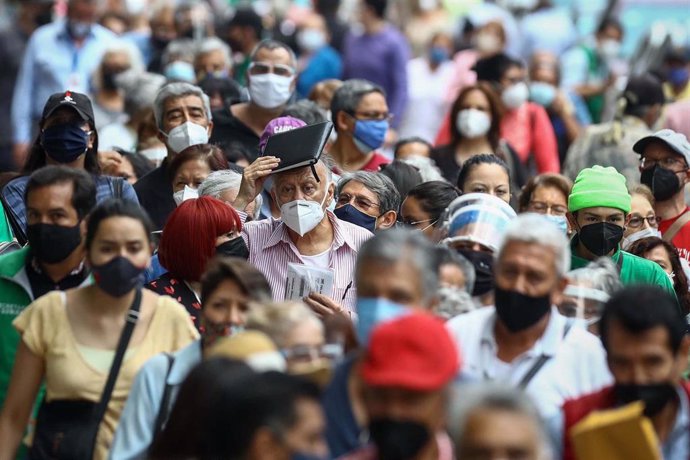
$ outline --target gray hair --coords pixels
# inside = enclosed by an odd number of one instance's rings
[[[199,196],[210,196],[219,200],[222,193],[229,189],[234,189],[239,191],[243,175],[236,171],[230,169],[212,172],[201,184],[198,189]],[[263,201],[261,194],[258,194],[254,201],[255,204],[253,218],[255,220],[259,218]]]
[[[440,181],[447,182],[433,160],[430,158],[416,155],[403,159],[402,161],[416,168],[419,172],[422,178],[422,182]]]
[[[339,196],[345,186],[352,181],[358,182],[377,196],[379,203],[379,207],[380,215],[392,210],[398,212],[400,207],[401,197],[391,179],[382,174],[365,171],[358,171],[356,172],[347,174],[338,182],[335,195]]]
[[[331,101],[331,107],[332,119],[335,120],[339,112],[343,111],[352,115],[356,110],[363,97],[371,93],[377,92],[385,96],[385,92],[382,87],[364,79],[351,79],[344,82],[342,86],[336,90]],[[337,131],[337,123],[335,125]]]
[[[447,265],[451,264],[457,266],[462,271],[465,278],[465,291],[471,294],[476,280],[476,271],[474,265],[466,258],[455,250],[444,246],[438,246],[436,248],[439,258],[439,270],[442,265]]]
[[[294,51],[286,44],[280,41],[271,39],[264,39],[255,46],[250,55],[250,62],[256,62],[256,56],[260,50],[265,49],[270,51],[278,49],[283,49],[287,51],[290,57],[291,61],[291,66],[296,69],[297,65],[297,59]]]
[[[270,337],[280,349],[286,347],[288,337],[293,330],[306,322],[311,321],[325,333],[323,324],[311,309],[302,302],[293,302],[279,302],[254,305],[250,310],[246,324],[246,328],[261,331]]]
[[[498,262],[501,258],[504,250],[508,243],[513,242],[519,242],[535,244],[551,247],[555,254],[555,268],[557,273],[560,277],[564,277],[570,268],[571,260],[571,251],[568,239],[564,233],[554,224],[548,221],[542,215],[529,213],[519,215],[508,224],[506,231],[497,249],[495,257]]]
[[[584,281],[588,283],[591,288],[599,290],[611,296],[623,287],[617,268],[615,264],[610,257],[601,257],[589,263],[584,267],[570,271],[567,275],[568,279],[573,282]]]
[[[493,384],[482,383],[471,385],[457,385],[452,389],[451,394],[448,418],[448,431],[454,441],[456,449],[460,448],[469,418],[478,410],[499,410],[521,415],[532,420],[538,428],[539,444],[538,459],[543,460],[552,458],[552,453],[545,425],[535,405],[530,397],[521,390]],[[462,454],[457,449],[455,454]]]
[[[409,264],[416,269],[422,286],[422,296],[425,302],[429,302],[436,297],[439,283],[438,270],[438,257],[433,244],[419,232],[414,232],[406,229],[392,228],[378,233],[363,244],[360,248],[357,259],[356,268],[356,278],[361,267],[370,261],[374,261],[391,265],[401,262]]]
[[[231,49],[225,42],[217,37],[207,37],[202,40],[197,47],[195,54],[195,59],[202,55],[208,54],[214,51],[221,51],[225,62],[228,68],[232,67]]]
[[[192,95],[201,98],[209,123],[212,119],[209,97],[197,86],[184,82],[173,82],[165,85],[158,91],[153,106],[156,123],[158,128],[162,129],[164,107],[166,102],[170,99],[176,99]]]
[[[130,63],[130,69],[139,72],[143,72],[145,69],[144,61],[141,52],[138,47],[128,40],[118,39],[109,44],[106,48],[102,58],[101,59],[101,63],[108,54],[123,53],[128,55]]]
[[[307,125],[311,125],[327,121],[328,119],[326,113],[319,105],[312,101],[307,99],[302,99],[287,106],[281,115],[282,116],[290,116],[304,121]]]
[[[165,49],[162,55],[161,60],[162,67],[164,68],[173,61],[181,60],[192,63],[194,60],[196,49],[196,45],[193,39],[182,38],[180,39],[176,39],[170,42]]]

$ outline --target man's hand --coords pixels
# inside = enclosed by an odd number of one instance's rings
[[[327,317],[336,314],[345,314],[345,309],[327,296],[313,292],[308,297],[304,298],[304,302],[321,318]]]
[[[118,168],[122,161],[122,155],[115,151],[99,151],[97,155],[98,157],[98,162],[101,169],[105,175],[113,175],[117,172]]]
[[[280,159],[276,157],[269,156],[265,157],[260,157],[247,167],[244,170],[240,188],[238,195],[233,204],[234,208],[241,211],[245,211],[248,205],[253,202],[258,194],[260,193],[267,178],[280,163]]]

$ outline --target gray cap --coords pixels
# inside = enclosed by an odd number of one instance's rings
[[[675,152],[684,157],[687,164],[690,165],[690,143],[684,134],[675,131],[670,129],[663,129],[651,135],[643,138],[639,140],[634,144],[633,149],[636,153],[642,154],[651,141],[657,140],[664,143]]]

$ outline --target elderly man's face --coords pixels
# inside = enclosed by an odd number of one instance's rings
[[[224,77],[228,77],[230,70],[230,63],[226,62],[224,53],[220,50],[214,50],[201,54],[196,57],[194,65],[197,78],[197,80],[201,80],[208,75],[212,75]]]
[[[239,189],[234,188],[228,188],[219,194],[218,197],[220,200],[231,205],[232,205],[237,197]],[[253,201],[245,207],[245,212],[251,217],[253,216],[256,209],[256,201]]]
[[[211,135],[213,124],[209,119],[202,100],[199,96],[193,95],[189,95],[176,98],[169,98],[164,104],[161,123],[161,132],[168,133],[174,128],[187,122],[191,122],[206,128],[209,136]],[[158,133],[158,138],[165,143],[167,139],[162,133]]]
[[[409,308],[430,310],[434,305],[425,301],[421,274],[409,260],[403,259],[395,263],[390,264],[375,260],[368,260],[364,263],[359,264],[356,276],[358,298],[384,298]]]
[[[442,428],[445,418],[445,410],[446,398],[444,390],[424,391],[417,391],[395,387],[365,386],[363,393],[369,420],[382,419],[417,422],[426,427],[431,435],[436,431]]]
[[[525,415],[500,409],[481,408],[472,412],[466,421],[462,438],[457,447],[458,458],[490,460],[536,460],[540,458],[541,442],[539,428],[536,421]]]
[[[325,166],[321,163],[317,163],[315,167],[319,178],[319,182],[314,175],[311,167],[304,167],[289,171],[275,174],[272,194],[278,205],[281,206],[287,203],[298,200],[314,201],[322,204],[323,207],[327,207],[333,198],[334,190],[334,186],[328,179],[328,172]]]

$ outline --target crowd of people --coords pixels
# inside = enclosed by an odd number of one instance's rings
[[[569,11],[551,0],[444,1],[434,0],[25,0],[4,6],[8,19],[0,29],[0,85],[6,95],[0,103],[0,460],[273,459],[413,460],[690,459],[690,210],[686,196],[690,168],[690,34],[649,41],[655,58],[634,61],[620,49],[627,30],[615,7],[597,9],[591,29],[583,32]]]

